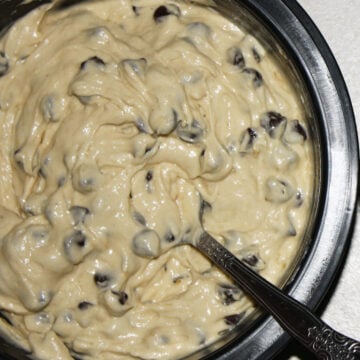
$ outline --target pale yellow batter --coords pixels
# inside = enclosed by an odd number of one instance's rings
[[[313,173],[310,138],[303,117],[302,105],[283,73],[258,41],[212,9],[188,1],[132,0],[108,0],[84,3],[59,10],[41,7],[17,22],[0,41],[0,284],[1,334],[30,352],[35,359],[177,359],[211,343],[242,321],[253,308],[252,303],[227,278],[192,247],[181,242],[194,241],[201,225],[250,266],[272,282],[278,283],[292,263],[301,242],[311,204]]]

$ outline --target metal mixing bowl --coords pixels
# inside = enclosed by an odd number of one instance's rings
[[[252,32],[272,53],[283,65],[285,70],[293,77],[293,82],[303,97],[312,139],[314,143],[315,177],[315,191],[313,211],[302,249],[291,273],[288,274],[284,288],[288,293],[312,309],[316,309],[324,298],[340,266],[349,243],[356,199],[358,172],[358,144],[352,108],[343,78],[331,52],[321,34],[308,16],[294,0],[216,0],[216,8],[234,21]],[[285,346],[289,338],[273,318],[257,311],[252,317],[225,338],[191,356],[190,359],[219,359],[223,360],[240,359],[271,359]],[[0,28],[4,29],[12,22],[33,8],[48,1],[34,1],[23,4],[16,0],[0,0]],[[4,342],[0,346],[0,359],[22,359],[25,355]]]

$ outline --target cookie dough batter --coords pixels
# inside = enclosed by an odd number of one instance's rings
[[[14,24],[0,40],[0,283],[1,335],[21,346],[35,359],[177,359],[212,343],[238,325],[254,308],[252,302],[223,274],[186,242],[194,241],[201,225],[250,266],[272,282],[279,283],[293,262],[302,240],[312,200],[313,170],[311,144],[300,100],[284,73],[259,41],[209,7],[188,1],[138,0],[107,0],[80,3],[72,6],[58,4],[42,6]]]

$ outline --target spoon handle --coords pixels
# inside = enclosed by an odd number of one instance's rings
[[[286,295],[280,290],[253,271],[207,233],[203,232],[195,245],[201,252],[222,269],[245,291],[260,305],[269,312],[286,331],[320,359],[333,360],[360,360],[360,343],[341,334],[335,331],[318,318],[306,307],[294,299]]]

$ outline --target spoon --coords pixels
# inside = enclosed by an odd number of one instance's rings
[[[335,360],[360,360],[360,342],[357,341],[335,331],[320,319],[313,314],[308,308],[296,300],[287,295],[252,270],[206,232],[202,232],[197,242],[191,244],[199,250],[199,251],[231,277],[233,281],[252,297],[256,302],[269,312],[286,331],[295,339],[314,354],[318,359]]]

